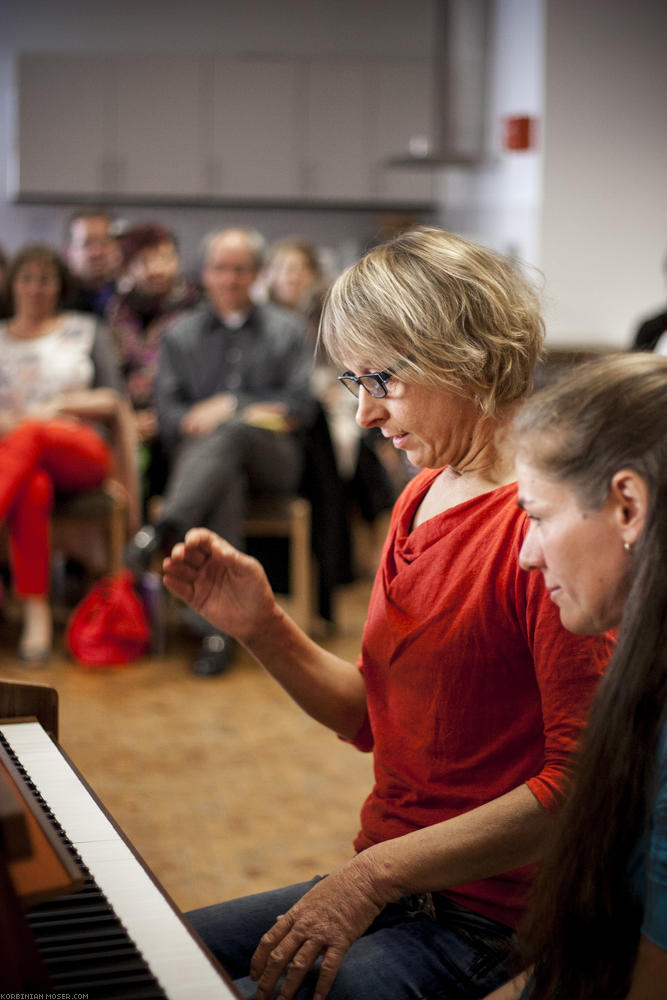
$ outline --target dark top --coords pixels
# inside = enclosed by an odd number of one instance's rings
[[[180,439],[180,427],[183,417],[194,404],[224,391],[236,395],[239,408],[258,402],[279,402],[285,404],[294,428],[304,426],[313,418],[314,404],[310,389],[311,353],[301,319],[270,304],[255,306],[246,321],[239,329],[229,329],[205,303],[181,315],[164,331],[156,383],[156,397],[160,434],[169,449]]]
[[[198,304],[201,298],[198,286],[179,280],[166,296],[146,297],[134,290],[124,294],[113,295],[107,304],[105,315],[118,355],[122,373],[127,385],[130,398],[135,411],[154,407],[154,385],[159,359],[163,332],[180,314]]]
[[[104,319],[106,307],[116,291],[115,281],[110,281],[101,286],[93,287],[88,287],[82,284],[75,284],[71,294],[68,298],[67,305],[71,310],[94,314]]]
[[[667,311],[666,311],[655,316],[648,318],[641,323],[638,328],[632,346],[632,350],[639,351],[653,351],[662,335],[667,329]]]

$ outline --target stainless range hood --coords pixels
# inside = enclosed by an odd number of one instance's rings
[[[386,162],[388,167],[432,168],[446,166],[478,166],[485,162],[485,132],[488,78],[491,0],[435,0],[435,42],[433,54],[432,136],[417,135],[411,139],[407,150],[399,151]]]

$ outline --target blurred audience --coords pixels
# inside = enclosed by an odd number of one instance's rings
[[[295,312],[306,313],[313,295],[324,290],[327,284],[317,249],[313,243],[298,237],[287,237],[274,244],[269,251],[267,265],[260,279],[260,287],[264,285],[264,293],[270,302]]]
[[[103,317],[107,303],[116,290],[116,283],[121,263],[121,255],[117,234],[117,224],[113,215],[104,208],[90,206],[77,209],[69,217],[66,228],[65,253],[67,265],[74,280],[68,306],[77,311],[90,312]]]
[[[202,525],[211,528],[238,546],[243,545],[242,524],[248,496],[258,494],[289,494],[298,490],[303,466],[303,443],[298,432],[313,415],[309,383],[311,363],[302,321],[270,303],[254,305],[250,294],[262,264],[263,238],[250,229],[228,229],[214,233],[206,240],[202,276],[207,301],[181,316],[165,330],[162,340],[156,390],[160,436],[172,460],[161,511],[156,525],[145,525],[127,548],[126,563],[139,571],[147,567],[154,553],[183,538],[188,529]],[[190,623],[202,634],[202,646],[192,668],[197,675],[220,674],[231,663],[232,643],[201,618]]]
[[[144,507],[150,497],[163,493],[169,464],[159,439],[154,397],[154,387],[163,330],[177,315],[196,304],[200,298],[199,288],[184,277],[175,234],[157,222],[147,222],[134,225],[125,232],[120,240],[123,257],[122,289],[112,296],[106,307],[105,316],[113,338],[137,422],[137,436],[140,441]]]
[[[68,273],[58,253],[50,247],[34,243],[21,249],[10,265],[8,276],[10,319],[0,322],[0,521],[7,525],[14,586],[23,606],[23,627],[18,651],[23,662],[42,663],[49,659],[52,641],[52,618],[49,597],[50,573],[50,520],[55,493],[78,493],[100,485],[113,471],[127,497],[131,528],[138,523],[134,426],[115,355],[106,330],[95,316],[63,309],[68,293]]]

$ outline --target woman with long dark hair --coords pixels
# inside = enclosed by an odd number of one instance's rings
[[[517,419],[519,500],[532,522],[520,555],[523,568],[540,571],[566,628],[589,635],[620,625],[616,649],[599,689],[578,763],[575,780],[535,886],[533,905],[520,936],[523,960],[534,967],[523,996],[543,1000],[665,1000],[667,990],[667,359],[648,355],[620,355],[589,364],[529,400]],[[516,981],[493,994],[494,1000],[516,997],[522,990]]]

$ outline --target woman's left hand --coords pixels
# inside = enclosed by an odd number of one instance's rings
[[[258,982],[256,1000],[268,1000],[280,976],[286,973],[279,995],[280,1000],[291,1000],[317,957],[322,956],[322,965],[313,996],[317,1000],[323,1000],[330,989],[345,954],[354,941],[362,935],[389,900],[381,900],[371,878],[356,858],[319,882],[285,914],[281,915],[270,931],[265,934],[253,956],[250,969],[251,978]]]

